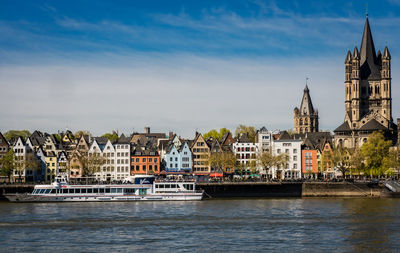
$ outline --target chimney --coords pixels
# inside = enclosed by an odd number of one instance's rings
[[[144,128],[145,134],[150,134],[150,127],[146,127]]]

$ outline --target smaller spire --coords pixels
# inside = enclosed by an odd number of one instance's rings
[[[345,61],[345,63],[350,63],[352,58],[350,50],[348,50]]]
[[[366,18],[368,18],[368,2],[366,5]]]
[[[360,57],[359,56],[359,52],[357,47],[356,45],[353,51],[353,56],[352,54],[353,59],[358,59],[358,61]]]
[[[387,46],[386,45],[383,53],[383,58],[386,59],[390,60],[391,58],[391,56]]]

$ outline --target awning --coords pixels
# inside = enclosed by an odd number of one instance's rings
[[[208,176],[211,177],[223,177],[223,174],[219,173],[212,173]]]

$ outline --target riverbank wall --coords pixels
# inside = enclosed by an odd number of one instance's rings
[[[8,200],[4,197],[4,194],[11,193],[29,193],[33,191],[34,187],[34,185],[26,184],[16,184],[14,185],[0,185],[0,201],[4,201]]]
[[[222,183],[201,183],[197,184],[198,189],[201,189],[205,191],[205,198],[246,198],[269,197],[380,197],[383,190],[383,187],[377,184],[363,183],[335,182],[277,182],[275,183],[259,182],[228,183],[224,182]]]
[[[262,198],[266,197],[279,198],[294,197],[292,198],[311,197],[381,197],[381,195],[387,191],[382,185],[367,183],[333,182],[226,182],[214,183],[198,183],[196,187],[205,191],[205,199],[210,198]],[[21,184],[19,185],[0,185],[0,200],[6,200],[3,195],[7,193],[27,193],[32,192],[34,185]],[[383,196],[391,196],[387,194]]]

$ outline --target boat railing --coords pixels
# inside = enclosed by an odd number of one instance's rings
[[[161,179],[156,179],[155,182],[158,183],[164,182],[169,183],[167,182],[175,183],[179,182],[180,183],[192,183],[196,181],[193,179],[187,179],[177,180]]]

